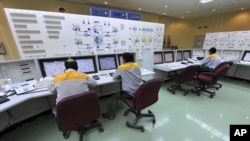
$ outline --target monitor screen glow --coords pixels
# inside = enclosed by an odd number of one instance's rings
[[[79,72],[90,73],[95,73],[96,71],[95,60],[92,58],[85,58],[81,59],[76,59],[78,66],[78,70]]]
[[[65,68],[64,63],[64,61],[47,61],[43,62],[43,64],[45,76],[55,76],[59,74],[64,72]]]
[[[115,69],[117,68],[116,57],[115,55],[104,55],[102,56],[98,56],[99,68],[100,71],[109,70]]]
[[[184,59],[191,58],[191,50],[185,50],[184,49],[183,54]]]
[[[163,61],[162,52],[155,52],[154,55],[154,64],[159,64],[163,63]]]
[[[245,51],[243,56],[242,59],[243,61],[247,61],[250,62],[250,51]]]
[[[183,56],[182,51],[177,51],[176,61],[182,61],[183,60]]]
[[[205,54],[204,50],[193,50],[193,57],[197,58],[198,57],[204,57],[204,52]]]
[[[163,53],[164,55],[164,61],[165,63],[174,62],[174,56],[173,52],[165,52]]]

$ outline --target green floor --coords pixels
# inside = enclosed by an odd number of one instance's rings
[[[250,103],[250,90],[249,83],[242,81],[228,79],[224,79],[221,83],[223,84],[223,88],[218,91],[216,96],[212,99],[205,95],[197,96],[191,93],[185,96],[178,92],[174,95],[170,94],[166,89],[172,83],[166,82],[159,92],[159,101],[153,106],[149,107],[154,113],[156,117],[156,123],[153,127],[149,119],[142,119],[139,123],[144,125],[146,130],[142,132],[132,129],[127,128],[125,124],[126,120],[133,121],[134,117],[131,113],[126,117],[123,116],[124,109],[127,107],[122,103],[119,105],[117,115],[115,120],[109,120],[100,118],[100,121],[103,125],[105,131],[101,133],[96,130],[92,130],[85,135],[84,140],[87,141],[163,141],[229,141],[229,124],[250,124],[250,109],[249,111]],[[24,123],[13,130],[4,134],[0,137],[0,141],[61,141],[65,140],[59,130],[58,130],[56,122],[52,114],[44,114],[33,120]],[[111,99],[109,97],[100,100],[101,112],[106,111],[107,106]],[[72,132],[68,140],[66,141],[78,141],[79,137],[78,133]]]

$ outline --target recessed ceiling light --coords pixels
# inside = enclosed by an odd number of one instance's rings
[[[213,9],[212,11],[215,12],[217,10]]]
[[[184,19],[184,16],[180,17],[183,19]]]
[[[186,11],[186,13],[190,13],[190,11]]]
[[[241,8],[241,10],[244,10],[244,8]]]
[[[165,11],[163,14],[164,15],[166,15]]]
[[[208,3],[214,1],[212,0],[200,0],[199,2],[203,4]]]
[[[169,6],[165,5],[165,9],[166,8]]]
[[[138,8],[138,10],[141,10],[141,8]]]
[[[107,1],[105,1],[104,4],[107,5]]]

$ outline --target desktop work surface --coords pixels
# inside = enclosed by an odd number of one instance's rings
[[[20,95],[15,94],[8,96],[9,100],[5,102],[0,104],[0,116],[6,117],[4,118],[0,118],[0,122],[2,123],[6,123],[5,125],[1,126],[0,127],[0,132],[12,125],[19,122],[36,115],[50,109],[54,106],[55,102],[56,95],[50,92],[47,88],[43,87],[44,84],[43,84],[34,90],[25,93],[19,94]],[[109,73],[111,73],[111,72],[107,73],[100,73],[94,74],[90,74],[90,78],[94,75],[98,75],[99,79],[98,80],[94,80],[96,84],[96,86],[89,88],[96,91],[99,97],[111,94],[115,92],[117,92],[121,90],[120,85],[120,81],[118,80],[113,80],[112,76]],[[154,75],[154,71],[149,71],[145,69],[141,69],[143,78],[145,76]]]
[[[179,62],[167,63],[154,65],[154,69],[160,70],[162,71],[169,72],[173,71],[180,70],[187,67],[191,65],[200,65],[202,64],[198,61],[196,62],[191,63],[185,62]]]

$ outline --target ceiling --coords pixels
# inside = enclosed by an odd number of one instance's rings
[[[239,11],[240,11],[243,7],[245,11],[250,9],[250,0],[215,0],[209,3],[203,4],[199,3],[199,0],[58,0],[61,1],[70,2],[90,5],[93,6],[104,7],[108,8],[124,10],[134,12],[144,12],[149,13],[166,16],[180,18],[195,18],[213,15],[214,14],[219,14],[228,12]],[[107,4],[104,3],[107,2]],[[141,8],[141,10],[138,9]]]

